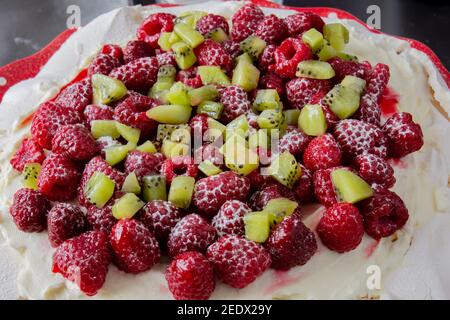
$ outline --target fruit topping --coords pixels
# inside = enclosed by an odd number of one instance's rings
[[[310,46],[311,50],[315,53],[319,51],[322,48],[324,39],[322,33],[315,29],[316,28],[312,28],[302,34],[302,38],[303,42],[304,42]]]
[[[171,231],[181,218],[181,213],[178,208],[169,202],[161,200],[152,200],[147,203],[141,210],[138,219],[143,222],[146,227],[154,234],[156,238],[160,243],[164,243],[167,239]]]
[[[216,66],[199,66],[197,69],[198,74],[200,75],[201,81],[204,85],[213,84],[226,86],[230,84],[230,81],[227,75],[222,71],[220,67]]]
[[[191,114],[192,108],[186,105],[161,105],[153,108],[146,112],[147,117],[158,122],[168,124],[183,124],[188,122]]]
[[[275,72],[282,77],[287,78],[294,78],[298,65],[301,61],[308,60],[312,59],[312,54],[311,50],[307,44],[300,40],[295,38],[286,38],[274,52],[275,64]]]
[[[169,190],[168,201],[172,202],[176,206],[179,208],[186,209],[190,206],[194,190],[195,180],[192,176],[180,176],[173,177]]]
[[[35,163],[42,164],[45,158],[45,153],[41,146],[34,141],[35,140],[28,138],[23,139],[19,148],[12,157],[10,161],[11,166],[17,171],[22,172],[27,164],[31,163]]]
[[[172,32],[174,24],[173,20],[177,17],[173,15],[166,13],[155,13],[148,16],[138,29],[136,34],[138,39],[148,42],[153,48],[158,48],[158,40],[162,32]]]
[[[215,66],[219,67],[227,72],[231,71],[232,67],[232,58],[224,48],[222,45],[210,39],[206,40],[194,50],[194,51],[198,61],[198,65]]]
[[[196,24],[196,30],[199,32],[205,37],[211,36],[212,34],[213,33],[220,29],[227,35],[229,34],[229,28],[228,23],[225,17],[219,15],[213,14],[207,14],[198,20]]]
[[[201,104],[206,101],[214,101],[216,98],[218,94],[216,87],[212,85],[208,85],[193,89],[188,92],[189,100],[189,104],[193,106],[197,106]]]
[[[115,182],[109,177],[105,174],[99,171],[95,171],[92,175],[87,181],[86,185],[83,191],[85,196],[88,201],[96,206],[96,207],[101,208],[105,205],[114,194],[115,186]]]
[[[390,164],[384,159],[374,155],[370,154],[364,154],[357,156],[354,160],[354,167],[358,172],[359,176],[369,183],[372,184],[372,188],[377,189],[383,188],[384,189],[389,189],[394,185],[396,180],[394,176],[394,171]]]
[[[352,172],[348,170],[344,169],[336,169],[331,172],[331,178],[338,197],[340,202],[355,203],[373,196],[373,191],[369,184],[360,177]]]
[[[145,204],[142,200],[141,200],[133,193],[127,193],[120,198],[116,200],[112,208],[112,212],[113,216],[117,219],[128,219],[133,217]]]
[[[223,104],[217,102],[211,101],[207,101],[207,100],[200,103],[197,108],[197,113],[200,114],[204,114],[214,119],[220,119],[224,108]]]
[[[104,104],[106,105],[112,102],[119,100],[126,95],[127,89],[124,84],[120,81],[116,79],[100,74],[94,74],[91,78],[93,90],[93,104]]]
[[[145,57],[134,60],[115,69],[109,74],[109,77],[114,78],[120,81],[125,85],[128,90],[134,90],[141,93],[147,93],[150,87],[156,82],[159,64],[156,57]]]
[[[301,169],[296,160],[294,156],[287,151],[285,151],[273,160],[271,164],[268,169],[268,173],[275,179],[282,184],[288,187],[288,188],[292,188],[295,183],[301,175]]]
[[[190,25],[183,23],[177,23],[174,27],[174,31],[181,39],[183,41],[187,44],[192,48],[195,48],[200,45],[204,41],[204,37]]]
[[[66,240],[84,233],[87,229],[87,222],[84,214],[78,206],[64,203],[58,203],[48,212],[47,221],[48,235],[49,241],[52,247],[57,247]]]
[[[323,29],[323,33],[324,37],[330,44],[333,48],[339,51],[342,51],[347,43],[349,42],[349,32],[345,26],[339,23],[333,23],[329,24],[326,24]]]
[[[310,136],[319,136],[325,134],[327,130],[327,124],[326,120],[325,115],[321,106],[317,104],[311,105],[313,104],[308,104],[303,107],[298,118],[298,125],[299,129],[305,133]]]
[[[64,125],[59,127],[56,131],[52,140],[52,151],[73,160],[78,161],[86,162],[98,154],[100,150],[98,145],[87,128],[80,124],[74,124],[70,125]]]
[[[37,190],[38,188],[38,184],[37,186],[38,179],[41,169],[41,164],[37,163],[28,163],[24,166],[22,174],[22,184],[24,188],[28,188],[30,189]]]
[[[126,177],[123,184],[121,191],[125,193],[129,193],[140,194],[141,192],[141,187],[139,182],[134,172],[130,172]]]
[[[320,79],[324,80],[333,78],[335,76],[335,72],[329,63],[321,61],[311,60],[306,60],[300,62],[297,67],[296,76],[309,78],[316,79]]]
[[[325,80],[321,80],[305,78],[296,78],[286,83],[286,96],[292,108],[301,109],[307,104],[313,104],[319,102],[319,100],[325,96],[329,90],[329,82]]]
[[[9,210],[14,222],[18,229],[24,232],[40,232],[46,229],[47,225],[47,214],[51,207],[50,203],[39,191],[24,188],[17,190],[13,197],[13,202]]]
[[[245,239],[259,243],[264,243],[268,239],[270,232],[270,219],[269,215],[265,212],[253,212],[245,214],[243,219],[245,226]]]
[[[189,156],[179,156],[177,157],[173,157],[164,161],[161,167],[161,173],[165,178],[168,183],[171,183],[175,177],[183,175],[195,178],[198,172],[198,168],[197,164],[195,164],[193,159]]]
[[[153,200],[167,200],[166,180],[163,176],[159,175],[147,175],[142,178],[143,182],[142,191],[142,196],[145,202],[149,202]]]
[[[305,167],[312,171],[323,169],[332,168],[341,165],[341,151],[339,146],[331,134],[326,134],[321,136],[314,138],[308,145],[303,156],[303,160]]]

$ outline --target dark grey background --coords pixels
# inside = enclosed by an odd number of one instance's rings
[[[44,46],[66,28],[66,21],[67,17],[66,8],[71,4],[76,4],[80,6],[82,24],[85,24],[98,15],[123,5],[136,3],[149,4],[155,2],[151,0],[23,0],[0,0],[0,65],[6,64],[16,59],[30,55]],[[298,6],[327,6],[339,8],[348,11],[366,22],[368,15],[365,11],[369,5],[377,4],[381,9],[381,23],[382,31],[391,34],[413,38],[422,41],[432,48],[448,68],[450,64],[450,1],[426,0],[354,0],[350,1],[334,0],[284,0],[285,5]]]

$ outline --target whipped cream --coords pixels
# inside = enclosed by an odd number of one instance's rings
[[[288,299],[398,298],[450,297],[450,283],[444,286],[436,275],[429,276],[432,265],[438,263],[448,269],[450,262],[436,257],[450,257],[450,246],[430,247],[426,244],[443,242],[450,243],[449,233],[450,221],[450,211],[448,182],[450,169],[450,126],[444,116],[436,109],[436,104],[450,115],[450,93],[436,68],[425,54],[410,47],[407,42],[390,36],[373,34],[353,20],[338,20],[350,29],[350,42],[346,51],[372,63],[383,62],[391,67],[390,87],[400,95],[398,109],[412,113],[415,121],[421,124],[424,133],[425,145],[420,151],[406,157],[395,168],[396,184],[393,189],[405,202],[411,216],[405,228],[394,235],[377,242],[366,235],[358,248],[349,253],[341,254],[330,251],[319,243],[319,250],[306,265],[284,272],[269,270],[244,289],[235,289],[218,282],[211,299]],[[125,7],[102,15],[73,34],[52,57],[35,78],[18,83],[6,93],[0,106],[0,144],[3,148],[0,153],[0,242],[16,251],[8,254],[11,264],[18,269],[18,279],[10,269],[8,278],[0,278],[0,287],[8,288],[1,298],[58,299],[87,299],[74,284],[51,272],[52,250],[49,244],[46,233],[30,234],[18,231],[9,214],[13,194],[21,187],[20,176],[9,166],[9,159],[23,137],[29,134],[29,126],[18,128],[17,124],[28,115],[40,104],[53,96],[85,67],[104,43],[114,43],[124,45],[135,36],[136,29],[147,15],[157,12],[168,12],[176,14],[189,10],[206,10],[229,18],[243,3],[229,2],[212,2],[189,6],[169,8],[147,7]],[[104,287],[92,299],[172,299],[164,277],[165,260],[148,271],[137,275],[125,274],[111,264]],[[317,204],[304,208],[306,224],[314,230],[324,209]],[[367,283],[371,266],[377,266],[381,271],[381,290],[369,290]],[[263,8],[266,13],[274,13],[282,18],[295,11]],[[414,277],[418,263],[424,277]],[[1,261],[0,273],[10,265]],[[337,21],[331,15],[326,22]],[[436,252],[446,250],[444,255]],[[17,290],[11,289],[17,284]]]

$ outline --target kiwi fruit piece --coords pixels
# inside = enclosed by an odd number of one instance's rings
[[[348,170],[344,169],[334,169],[331,174],[331,180],[339,198],[342,202],[355,203],[368,198],[372,197],[374,193],[372,189],[369,184],[360,177],[354,173]]]
[[[134,128],[123,124],[118,122],[116,122],[116,126],[117,130],[122,137],[130,143],[135,144],[139,141],[140,135],[140,129]]]
[[[190,106],[184,105],[161,105],[152,108],[148,110],[146,114],[148,118],[152,119],[160,123],[169,124],[184,124],[188,122],[191,115],[192,109]]]
[[[151,153],[152,154],[157,152],[157,150],[155,146],[152,142],[148,140],[141,144],[142,145],[137,146],[136,150],[147,153]]]
[[[255,98],[253,104],[253,111],[258,112],[265,111],[263,110],[270,109],[279,109],[280,107],[280,98],[277,91],[274,89],[262,89],[258,90]]]
[[[261,129],[272,129],[279,128],[283,120],[284,116],[281,110],[265,109],[267,110],[262,111],[260,115],[258,116],[257,121],[258,124]]]
[[[168,100],[170,104],[177,105],[181,105],[190,106],[190,99],[188,93],[188,87],[181,82],[175,82],[172,86],[169,91],[166,95],[166,99]]]
[[[237,135],[233,135],[232,137],[228,138],[221,150],[224,154],[225,164],[229,169],[236,173],[240,175],[246,176],[259,167],[259,158],[257,154],[253,151],[247,148],[245,139]]]
[[[302,39],[311,49],[314,53],[318,52],[322,47],[324,38],[323,39],[323,34],[316,29],[312,28],[307,31],[302,35]]]
[[[243,61],[248,63],[253,64],[253,60],[251,56],[248,53],[244,52],[235,58],[235,63],[236,65],[241,62],[243,62]]]
[[[198,21],[199,20],[203,17],[207,15],[207,13],[203,11],[200,11],[195,10],[191,11],[187,11],[183,13],[181,13],[178,17],[174,19],[174,23],[176,24],[181,23],[185,23],[187,24],[193,28],[195,28]]]
[[[218,94],[216,87],[212,85],[207,85],[195,89],[191,89],[188,93],[190,100],[190,105],[195,106],[197,106],[204,101],[209,100],[215,100]]]
[[[101,137],[108,136],[113,138],[114,139],[120,137],[120,134],[118,130],[117,131],[116,121],[112,120],[94,120],[92,121],[91,122],[91,133],[94,138],[97,139]]]
[[[157,128],[157,132],[156,139],[158,142],[162,142],[166,139],[170,139],[171,134],[174,130],[179,129],[190,129],[189,125],[184,124],[178,125],[163,124],[159,124]]]
[[[269,201],[263,209],[264,212],[267,212],[270,217],[271,224],[277,224],[281,222],[285,217],[289,216],[294,213],[298,206],[298,202],[285,198],[276,198]]]
[[[194,65],[197,60],[197,59],[193,51],[192,47],[185,43],[180,41],[173,44],[171,48],[174,54],[176,62],[180,69],[184,70],[189,68]]]
[[[163,141],[161,147],[161,153],[167,158],[171,158],[171,152],[173,148],[177,145],[177,143],[172,141],[168,139],[167,139]]]
[[[180,176],[175,177],[172,181],[169,191],[168,200],[169,201],[179,208],[186,209],[190,206],[194,189],[195,183],[195,178],[188,176]]]
[[[243,114],[236,118],[231,121],[231,122],[227,124],[225,133],[226,135],[226,139],[227,139],[232,136],[237,135],[238,135],[244,138],[247,137],[250,127],[247,118],[245,114]]]
[[[289,152],[285,151],[273,160],[271,164],[268,169],[268,173],[276,180],[280,183],[289,188],[292,188],[301,175],[301,168],[297,162],[294,156]]]
[[[105,160],[109,165],[113,166],[123,161],[127,156],[130,151],[135,149],[137,144],[129,142],[128,144],[124,145],[119,145],[108,147],[104,149],[105,156]]]
[[[91,78],[93,94],[93,103],[99,105],[103,104],[106,105],[112,102],[119,100],[127,94],[127,89],[125,85],[121,81],[107,76],[102,74],[94,74]]]
[[[119,199],[117,199],[112,207],[112,215],[117,219],[130,219],[146,204],[133,193],[128,193],[124,195]]]
[[[167,200],[167,196],[166,183],[165,177],[160,175],[149,175],[143,177],[142,196],[144,201],[149,202],[153,200]]]
[[[346,86],[344,87],[349,87],[353,88],[360,96],[362,94],[364,90],[366,85],[366,81],[363,79],[353,76],[348,75],[344,77],[345,78],[341,81],[341,85]]]
[[[218,121],[210,117],[208,117],[207,121],[208,125],[208,129],[206,133],[204,133],[204,137],[205,141],[212,142],[216,141],[218,139],[223,136],[226,131],[226,126],[221,123]]]
[[[313,105],[305,105],[302,109],[299,116],[298,121],[298,125],[299,129],[305,133],[310,136],[318,136],[326,133],[327,128],[327,124],[325,116],[323,110],[321,106],[317,104]]]
[[[267,130],[261,129],[258,130],[249,135],[248,142],[249,147],[251,150],[255,150],[259,147],[261,147],[267,150],[269,149],[270,143]]]
[[[204,42],[204,37],[197,31],[191,26],[185,23],[179,23],[174,25],[174,32],[187,44],[192,48],[194,48]]]
[[[113,195],[115,188],[115,182],[102,172],[96,171],[92,175],[89,179],[83,191],[86,198],[89,202],[93,203],[96,207],[101,208],[108,202]]]
[[[175,43],[179,42],[183,42],[181,38],[174,32],[171,32],[169,39],[169,42],[172,46]]]
[[[169,151],[168,158],[171,158],[181,156],[185,156],[189,154],[190,150],[190,146],[183,143],[175,143],[170,149]]]
[[[177,143],[180,143],[188,145],[191,143],[191,128],[189,127],[180,127],[182,128],[177,128],[171,132],[170,136],[170,140]]]
[[[177,71],[175,67],[171,65],[163,65],[159,68],[157,76],[157,80],[161,82],[169,82],[173,83],[175,79]]]
[[[141,192],[141,187],[138,180],[136,175],[134,171],[130,173],[129,173],[125,179],[121,190],[122,192],[129,193],[140,194]]]
[[[160,36],[157,42],[161,49],[165,51],[169,51],[171,47],[172,43],[170,42],[171,32],[161,32]]]
[[[211,162],[212,161],[206,160],[205,160],[198,165],[198,169],[207,176],[211,176],[216,175],[222,172],[222,170]]]
[[[237,85],[241,87],[246,91],[252,91],[258,87],[260,72],[258,68],[257,68],[252,64],[245,61],[240,61],[236,66],[233,72],[232,80],[232,84]]]
[[[243,52],[248,53],[250,57],[252,57],[253,61],[256,61],[262,53],[267,45],[265,41],[258,37],[254,35],[251,35],[248,37],[240,43],[240,47]]]
[[[352,116],[358,109],[360,105],[360,93],[356,90],[354,86],[345,86],[341,84],[338,84],[330,91],[326,95],[323,100],[323,103],[329,107],[333,113],[334,113],[341,119],[346,119]]]
[[[316,79],[320,79],[325,80],[333,78],[335,75],[335,71],[329,63],[323,61],[309,60],[299,62],[297,67],[296,76],[309,78]]]
[[[266,242],[269,237],[271,228],[270,223],[270,218],[267,213],[262,211],[263,212],[253,212],[245,214],[243,218],[244,224],[245,234],[245,238],[248,240],[253,241],[258,243],[262,243]]]
[[[221,117],[223,110],[224,107],[222,103],[211,101],[203,101],[198,105],[197,109],[197,113],[200,114],[205,114],[214,119],[218,119]]]
[[[357,56],[348,54],[343,52],[339,52],[335,55],[338,57],[344,60],[349,61],[353,61],[357,62],[359,60]]]
[[[328,42],[324,41],[324,44],[320,50],[317,54],[317,55],[321,61],[327,61],[332,58],[336,56],[337,56],[338,53]]]
[[[22,183],[23,187],[30,189],[37,190],[38,188],[37,184],[39,173],[40,175],[41,168],[41,164],[37,163],[29,163],[24,166],[24,168],[22,172]]]
[[[225,86],[230,84],[230,81],[228,77],[219,66],[199,66],[197,70],[198,74],[199,74],[203,84],[205,85],[212,84],[221,85]]]
[[[301,111],[297,109],[291,109],[283,111],[287,124],[288,125],[298,125],[298,119]]]
[[[207,35],[206,37],[212,39],[212,40],[217,42],[220,43],[227,41],[229,38],[226,32],[221,28],[218,28],[211,30]]]
[[[332,23],[330,24],[326,24],[323,29],[323,34],[325,39],[328,40],[331,46],[338,51],[342,51],[347,43],[349,42],[349,32],[345,26],[343,24],[339,23]]]

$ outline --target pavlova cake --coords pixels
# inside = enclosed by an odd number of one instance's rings
[[[128,7],[106,13],[73,34],[35,77],[11,88],[2,101],[1,132],[0,228],[5,242],[18,251],[20,268],[17,281],[20,297],[35,299],[245,299],[376,298],[384,295],[391,271],[401,268],[417,230],[441,212],[448,212],[449,128],[450,93],[430,59],[403,40],[371,32],[355,21],[320,16],[312,12],[262,8],[250,2],[213,2],[185,7]],[[368,276],[380,276],[379,283],[368,281]]]

